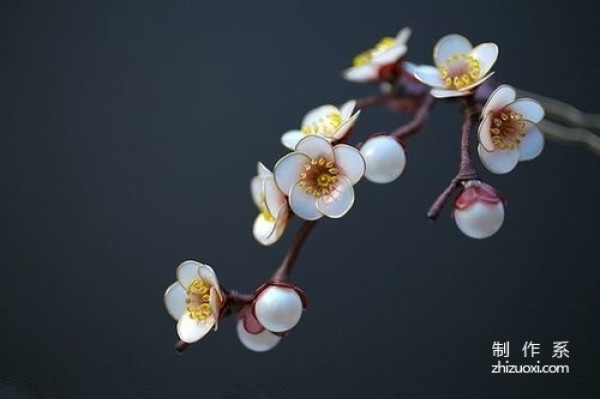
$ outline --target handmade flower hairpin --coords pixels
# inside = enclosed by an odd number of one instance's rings
[[[249,349],[260,352],[272,349],[299,323],[308,303],[304,292],[292,283],[290,275],[304,243],[320,218],[342,218],[353,207],[355,200],[354,186],[363,179],[380,184],[391,183],[402,175],[407,161],[406,140],[420,131],[431,112],[435,99],[455,100],[460,103],[463,119],[460,137],[460,160],[457,172],[428,210],[427,215],[432,221],[438,218],[447,202],[454,196],[452,215],[460,231],[471,238],[484,239],[497,233],[504,222],[506,201],[496,189],[481,180],[471,157],[471,138],[474,123],[478,123],[477,150],[482,164],[494,174],[509,173],[519,162],[535,159],[544,147],[544,135],[571,140],[568,127],[544,120],[544,104],[551,108],[551,116],[572,122],[581,130],[590,119],[571,107],[566,115],[552,100],[537,96],[518,98],[519,90],[507,85],[494,86],[491,82],[492,68],[498,56],[498,46],[493,43],[484,43],[474,47],[467,38],[456,34],[443,36],[433,48],[434,66],[417,66],[405,59],[411,29],[405,27],[394,37],[385,37],[372,48],[356,56],[351,67],[343,72],[343,78],[356,82],[373,82],[386,85],[380,94],[335,105],[323,105],[308,111],[297,128],[283,133],[280,141],[289,152],[275,162],[272,171],[260,162],[250,185],[251,198],[259,211],[251,228],[255,239],[264,246],[273,245],[282,237],[291,218],[296,217],[304,220],[280,266],[267,281],[249,295],[221,287],[211,266],[191,260],[183,262],[177,269],[177,281],[166,290],[164,297],[168,313],[177,321],[178,350],[182,350],[217,328],[219,321],[231,315],[237,315],[237,333],[241,343]],[[377,105],[387,105],[391,110],[412,113],[413,117],[408,123],[392,131],[372,133],[356,145],[348,144],[362,110]],[[590,147],[600,150],[598,141]]]

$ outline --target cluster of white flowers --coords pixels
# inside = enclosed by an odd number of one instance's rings
[[[380,134],[369,137],[359,149],[345,143],[355,126],[360,113],[353,99],[338,107],[328,103],[309,111],[302,120],[300,128],[284,132],[280,142],[291,151],[276,162],[272,172],[260,162],[250,185],[252,198],[259,211],[253,225],[253,235],[259,243],[266,246],[274,244],[283,234],[292,215],[309,222],[324,217],[341,218],[350,210],[355,200],[354,185],[364,177],[373,183],[390,183],[401,175],[406,165],[406,151],[399,139],[392,135]],[[405,27],[394,37],[385,37],[372,48],[355,57],[352,67],[342,72],[345,79],[357,82],[387,82],[389,89],[394,81],[406,76],[422,88],[429,86],[430,95],[439,99],[473,96],[478,87],[493,75],[492,69],[498,57],[498,45],[486,42],[475,47],[465,37],[455,34],[445,36],[435,45],[433,53],[434,66],[426,65],[417,66],[404,60],[411,30]],[[481,107],[477,150],[483,165],[493,173],[503,174],[512,170],[518,162],[535,159],[544,147],[544,136],[536,126],[544,117],[544,110],[535,100],[524,98],[517,99],[515,89],[502,84],[489,97],[486,104]],[[168,312],[176,319],[179,338],[186,343],[196,342],[217,326],[221,316],[231,310],[228,291],[221,290],[213,268],[195,261],[185,261],[177,268],[177,281],[168,288],[165,294],[165,302]],[[238,313],[237,334],[244,346],[255,351],[266,351],[276,346],[285,334],[297,325],[307,302],[302,291],[288,282],[270,281],[258,288]],[[504,220],[504,200],[494,188],[478,180],[459,180],[463,188],[454,201],[453,216],[458,227],[467,236],[478,239],[490,237],[500,229]]]
[[[431,87],[430,94],[436,98],[452,98],[473,95],[475,90],[493,75],[492,69],[498,57],[499,49],[495,43],[483,43],[474,47],[468,39],[456,33],[442,37],[434,47],[433,56],[434,66],[426,65],[414,66],[401,58],[406,54],[410,29],[404,27],[395,38],[384,38],[372,49],[362,53],[355,58],[354,66],[344,72],[344,77],[351,81],[364,82],[385,81],[382,71],[389,71],[391,66],[404,65],[417,80]],[[490,171],[497,174],[509,173],[520,161],[532,160],[540,154],[544,145],[544,137],[536,125],[544,118],[544,110],[537,101],[529,98],[516,98],[516,91],[508,85],[501,85],[489,97],[480,114],[481,121],[478,128],[479,144],[477,148],[482,164]],[[456,199],[454,216],[460,231],[473,238],[486,238],[497,232],[503,223],[504,215],[503,202],[497,194],[494,201],[490,202],[492,187],[476,182],[465,182],[465,191]],[[367,176],[369,176],[369,166],[385,162],[377,157],[373,162],[367,162]],[[481,191],[488,200],[477,200]],[[363,148],[361,152],[364,156],[369,152]],[[395,157],[399,163],[401,157]]]

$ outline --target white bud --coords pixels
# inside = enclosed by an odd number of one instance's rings
[[[389,136],[379,136],[367,140],[360,150],[365,160],[366,166],[365,177],[369,180],[375,183],[390,183],[399,177],[402,173],[406,164],[406,155],[403,147],[393,138]]]
[[[479,239],[488,238],[497,232],[503,224],[504,216],[504,206],[502,202],[491,204],[478,201],[466,208],[461,210],[455,208],[454,217],[457,225],[464,234],[472,238]]]
[[[276,286],[270,286],[259,294],[254,306],[254,312],[259,323],[267,329],[274,332],[282,332],[287,331],[294,327],[300,320],[303,309],[303,304],[299,295],[294,289]]]
[[[281,341],[281,337],[265,329],[261,332],[256,334],[249,333],[244,327],[244,320],[240,319],[237,323],[237,334],[242,344],[249,349],[256,352],[264,352],[272,349]]]

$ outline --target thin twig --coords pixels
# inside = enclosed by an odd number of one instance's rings
[[[420,106],[415,113],[412,120],[405,125],[398,128],[390,133],[389,135],[398,139],[403,140],[418,132],[420,128],[424,125],[430,112],[430,108],[431,108],[434,102],[434,98],[430,95],[426,95],[421,102]]]
[[[459,171],[456,176],[452,179],[450,183],[437,198],[427,212],[427,217],[432,220],[436,220],[441,213],[446,203],[450,197],[461,184],[466,181],[478,179],[478,175],[471,159],[470,152],[470,134],[472,129],[473,121],[478,115],[472,96],[464,98],[465,105],[464,110],[464,119],[461,136],[461,143]]]
[[[600,129],[600,114],[585,113],[569,104],[558,100],[543,96],[539,94],[520,89],[515,89],[519,96],[524,96],[533,98],[540,102],[546,112],[547,115],[551,115],[569,122],[578,127],[594,129]]]
[[[574,143],[582,145],[594,152],[595,154],[600,155],[600,136],[599,136],[588,130],[581,128],[573,127],[573,128],[564,126],[560,124],[547,120],[542,120],[538,125],[541,131],[549,138],[565,143]]]
[[[317,221],[305,221],[298,231],[292,244],[285,256],[280,266],[272,276],[271,281],[276,282],[287,282],[288,280],[296,260],[303,246],[315,225],[316,225]]]

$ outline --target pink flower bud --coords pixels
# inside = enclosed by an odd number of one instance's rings
[[[504,216],[504,205],[500,194],[492,187],[478,181],[471,181],[466,183],[464,191],[455,199],[454,218],[459,229],[466,235],[472,238],[479,239],[488,238],[497,232],[503,224]]]

